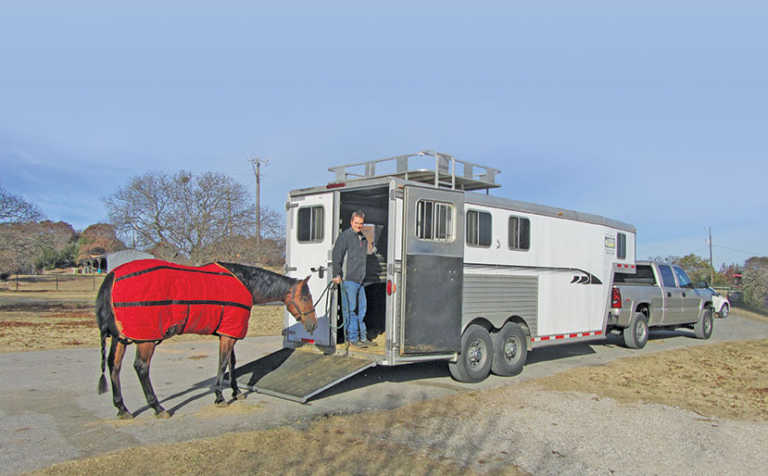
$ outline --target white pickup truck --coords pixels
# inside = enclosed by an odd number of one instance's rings
[[[693,329],[696,337],[702,339],[709,339],[713,330],[713,318],[712,295],[704,289],[696,288],[684,270],[678,266],[645,261],[637,262],[636,274],[615,273],[607,324],[607,330],[622,333],[625,345],[630,348],[642,348],[647,343],[649,327],[664,328],[668,329],[685,328]]]

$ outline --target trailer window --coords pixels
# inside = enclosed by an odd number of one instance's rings
[[[626,259],[626,234],[622,233],[617,233],[617,259]]]
[[[455,236],[454,229],[454,209],[453,205],[449,203],[426,200],[419,200],[417,203],[416,218],[416,236],[420,239],[434,241],[453,241]]]
[[[509,216],[508,236],[509,248],[515,250],[530,250],[530,219],[516,216]]]
[[[298,242],[321,242],[324,238],[324,208],[321,206],[314,206],[312,207],[306,207],[298,209]]]
[[[490,247],[491,241],[492,220],[490,213],[471,210],[467,212],[466,223],[466,242],[468,246]]]

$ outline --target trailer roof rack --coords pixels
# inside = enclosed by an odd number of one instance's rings
[[[501,171],[496,169],[457,159],[450,155],[429,150],[425,150],[416,153],[330,167],[329,171],[334,173],[336,182],[344,182],[351,179],[393,176],[408,180],[431,184],[436,188],[445,188],[457,190],[475,190],[497,188],[501,186],[495,182],[495,178]]]

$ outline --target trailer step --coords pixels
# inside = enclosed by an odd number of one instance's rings
[[[319,353],[282,349],[261,359],[263,363],[261,372],[254,372],[248,385],[258,392],[302,403],[306,403],[310,398],[331,387],[367,369],[376,365],[376,361],[369,358],[361,358],[339,355],[324,355]]]

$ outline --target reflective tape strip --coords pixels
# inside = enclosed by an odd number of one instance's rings
[[[588,332],[583,332],[566,334],[554,335],[535,337],[532,340],[532,342],[569,339],[587,337],[591,337],[603,335],[603,331],[592,331]]]

